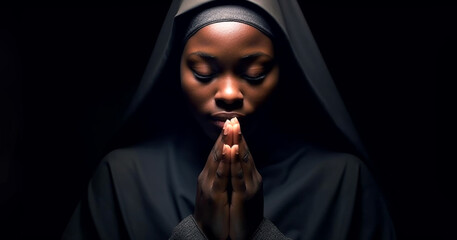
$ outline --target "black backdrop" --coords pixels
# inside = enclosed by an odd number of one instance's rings
[[[100,8],[21,8],[0,10],[1,95],[2,151],[13,155],[2,154],[0,201],[0,239],[58,239],[74,209],[102,153],[102,149],[110,135],[115,122],[141,77],[168,6],[167,4],[144,7]],[[357,127],[375,164],[377,177],[387,199],[399,239],[449,239],[452,229],[456,224],[456,208],[453,203],[449,159],[440,152],[438,141],[437,84],[445,75],[440,74],[446,65],[441,52],[449,50],[443,44],[450,36],[450,9],[425,8],[324,8],[300,3],[316,40]]]

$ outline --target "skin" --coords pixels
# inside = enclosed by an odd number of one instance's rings
[[[216,128],[211,122],[211,114],[219,112],[237,113],[238,115],[227,118],[237,117],[242,124],[266,101],[278,83],[279,69],[275,59],[275,54],[272,40],[255,28],[248,25],[236,22],[221,22],[204,27],[189,39],[184,48],[181,60],[181,85],[184,92],[187,96],[198,121],[208,135],[215,141],[221,131],[221,127]],[[211,76],[205,79],[197,78],[196,74],[200,76]],[[226,119],[220,119],[223,123]]]
[[[183,91],[188,98],[196,118],[208,135],[216,141],[206,160],[206,163],[198,178],[198,182],[194,216],[199,226],[210,239],[248,239],[254,232],[263,218],[263,203],[262,178],[255,166],[254,160],[241,130],[242,120],[255,114],[258,109],[272,93],[278,81],[279,71],[275,59],[273,44],[271,40],[257,29],[245,24],[234,22],[225,22],[212,24],[203,28],[188,40],[184,49],[181,59],[181,84]],[[225,121],[222,129],[214,124],[214,113],[218,116],[216,121]]]

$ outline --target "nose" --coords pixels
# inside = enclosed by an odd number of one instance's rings
[[[215,97],[216,105],[221,108],[227,111],[232,111],[241,108],[243,105],[243,100],[244,96],[240,88],[238,80],[235,78],[229,76],[219,79],[218,89]]]

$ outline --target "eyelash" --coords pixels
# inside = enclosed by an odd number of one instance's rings
[[[250,82],[257,82],[261,81],[266,78],[266,73],[263,73],[255,77],[252,77],[245,74],[241,75],[244,79]]]
[[[192,71],[195,78],[199,81],[204,83],[208,83],[209,82],[214,78],[215,74],[205,75],[200,74],[193,70],[194,71]]]
[[[200,81],[206,83],[211,81],[216,75],[216,74],[203,75],[198,73],[194,70],[192,71],[195,78]],[[249,82],[257,82],[261,81],[266,78],[266,73],[263,73],[255,77],[252,77],[245,74],[240,74],[241,77]]]

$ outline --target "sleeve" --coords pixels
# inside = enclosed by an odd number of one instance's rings
[[[265,218],[264,218],[257,229],[252,239],[255,240],[290,240],[290,238],[288,238],[284,235],[280,231],[271,221]]]
[[[109,163],[104,159],[99,166],[88,186],[88,190],[78,205],[65,230],[61,238],[65,240],[94,239],[110,239],[114,240],[119,239],[127,239],[127,234],[122,219],[114,189],[111,172],[109,167]]]
[[[198,240],[207,240],[207,238],[203,232],[201,231],[192,215],[190,215],[183,219],[174,229],[170,238],[170,240],[183,240],[187,239]],[[287,240],[290,238],[285,237],[279,230],[272,222],[265,218],[264,218],[255,232],[251,240]]]
[[[183,240],[187,239],[196,240],[207,240],[207,238],[203,232],[198,226],[195,220],[192,215],[189,215],[189,216],[185,218],[174,228],[171,236],[168,240]]]

